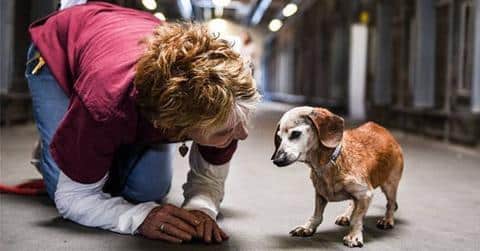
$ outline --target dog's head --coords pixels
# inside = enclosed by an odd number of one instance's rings
[[[275,150],[272,156],[273,163],[280,167],[289,165],[297,161],[306,161],[307,153],[311,150],[319,147],[320,144],[327,148],[335,148],[341,141],[343,134],[344,124],[344,120],[340,117],[323,108],[316,108],[303,106],[291,109],[283,115],[278,124],[275,134]]]

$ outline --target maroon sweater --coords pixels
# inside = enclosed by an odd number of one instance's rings
[[[92,2],[73,7],[52,14],[32,24],[29,31],[33,42],[46,62],[58,83],[70,99],[69,107],[55,133],[50,146],[50,152],[61,170],[73,180],[83,183],[92,183],[101,179],[111,168],[115,152],[121,145],[147,143],[164,143],[171,142],[173,132],[156,129],[140,115],[135,103],[136,93],[133,83],[135,72],[135,66],[144,48],[138,42],[151,34],[156,26],[161,25],[160,21],[151,14],[106,3]],[[201,154],[209,163],[219,165],[229,161],[236,149],[237,143],[235,140],[231,145],[224,149],[203,146],[199,147]]]

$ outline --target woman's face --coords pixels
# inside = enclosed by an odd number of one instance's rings
[[[202,130],[198,129],[193,129],[189,134],[190,138],[195,142],[201,145],[210,146],[221,148],[226,148],[234,139],[241,140],[245,140],[248,136],[248,131],[244,122],[238,122],[229,123],[210,132],[206,133]]]

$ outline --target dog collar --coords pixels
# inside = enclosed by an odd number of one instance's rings
[[[337,145],[334,151],[330,157],[330,158],[329,162],[323,167],[327,167],[329,163],[330,164],[338,170],[339,170],[339,166],[336,163],[336,161],[340,155],[342,148],[342,144],[340,143],[341,144]],[[313,168],[313,171],[319,176],[321,176],[321,169],[323,168]]]
[[[336,166],[336,161],[338,158],[341,152],[342,148],[342,144],[340,143],[341,144],[337,145],[334,151],[330,157],[330,163],[331,163]]]

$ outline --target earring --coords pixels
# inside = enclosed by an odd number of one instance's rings
[[[187,145],[186,145],[184,141],[181,146],[180,146],[178,150],[179,150],[180,155],[183,157],[187,154],[189,149]]]

